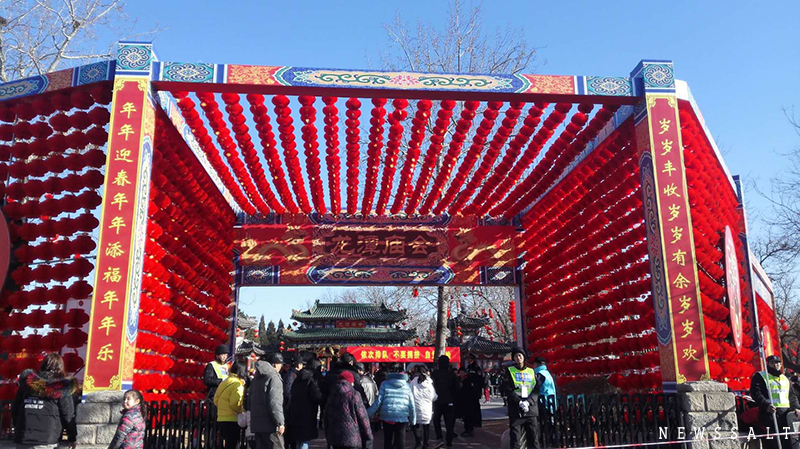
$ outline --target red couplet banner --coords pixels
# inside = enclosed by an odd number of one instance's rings
[[[347,352],[354,355],[357,361],[362,362],[411,362],[432,363],[435,350],[433,347],[408,347],[386,346],[360,346],[356,347],[341,348],[340,353]],[[451,363],[460,363],[460,347],[447,347],[445,353],[450,359]]]

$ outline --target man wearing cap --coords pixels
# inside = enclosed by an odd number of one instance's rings
[[[769,433],[775,433],[775,424],[773,418],[773,414],[777,416],[778,432],[784,433],[793,431],[788,422],[789,411],[794,411],[796,417],[800,417],[800,400],[791,385],[789,379],[783,374],[781,359],[774,354],[766,358],[767,370],[755,373],[751,379],[750,394],[759,409],[759,423],[769,429]],[[783,436],[779,440],[775,438],[768,438],[762,439],[763,446],[768,449],[777,449],[781,447],[787,449],[795,447],[793,444],[796,438]]]
[[[207,364],[204,374],[204,382],[207,388],[207,398],[213,399],[217,388],[220,383],[228,377],[229,369],[227,362],[229,350],[227,345],[222,344],[217,347],[215,351],[215,360]]]
[[[466,358],[467,363],[466,372],[466,376],[463,382],[462,389],[464,409],[463,411],[463,419],[465,432],[462,435],[466,437],[471,437],[475,427],[481,427],[482,423],[482,419],[480,401],[482,395],[487,386],[486,379],[482,368],[477,364],[475,354],[469,353]]]
[[[283,364],[283,359],[280,353],[272,353],[267,356],[265,360],[259,360],[256,364],[256,373],[248,393],[248,402],[251,413],[251,430],[255,435],[256,449],[283,449],[284,445],[283,435],[285,430],[285,423],[283,407],[283,382],[278,372]]]
[[[538,405],[538,389],[535,371],[525,365],[525,355],[520,348],[515,348],[512,352],[512,358],[514,365],[507,368],[503,371],[503,380],[501,386],[502,394],[507,397],[508,407],[510,444],[510,449],[520,449],[522,434],[525,431],[527,448],[537,449],[541,447],[539,440]]]

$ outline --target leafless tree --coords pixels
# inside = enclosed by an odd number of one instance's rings
[[[489,32],[483,27],[483,13],[481,3],[465,9],[459,0],[453,0],[449,6],[447,23],[441,28],[419,20],[415,28],[410,28],[397,12],[393,22],[383,25],[391,44],[379,54],[382,68],[388,70],[404,70],[422,72],[443,72],[497,74],[516,74],[523,71],[534,72],[538,61],[537,49],[524,40],[524,28],[508,26]],[[437,316],[435,348],[444,348],[446,326],[443,322],[445,314],[441,307],[448,293],[444,287],[438,287],[436,297],[441,299]],[[457,107],[452,122],[460,115]],[[405,158],[402,150],[399,158]]]
[[[785,169],[779,174],[770,180],[770,193],[758,192],[770,201],[771,207],[760,220],[765,230],[762,236],[754,240],[753,248],[754,254],[765,269],[773,282],[776,314],[782,323],[780,333],[784,361],[787,367],[796,372],[800,372],[800,357],[797,353],[800,349],[800,294],[798,294],[798,271],[797,262],[800,255],[800,146],[785,154]],[[785,110],[786,118],[800,137],[800,126],[793,111]]]
[[[388,70],[407,70],[421,72],[447,72],[492,74],[501,73],[517,74],[524,70],[533,71],[538,55],[537,51],[524,40],[524,28],[508,26],[487,33],[483,25],[483,13],[481,4],[470,8],[463,8],[460,1],[455,0],[450,3],[448,13],[448,21],[443,28],[439,28],[430,23],[419,21],[415,28],[410,28],[397,12],[394,21],[383,25],[391,43],[386,50],[379,52],[381,66]]]
[[[131,37],[135,21],[125,15],[125,0],[5,0],[0,13],[0,83],[54,71],[65,66],[101,58],[108,58],[112,56],[113,43],[98,43],[98,31],[105,29],[114,29],[120,38]]]

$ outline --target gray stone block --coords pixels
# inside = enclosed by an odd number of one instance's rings
[[[96,444],[103,444],[108,445],[111,441],[117,429],[118,425],[116,424],[105,424],[97,427]]]
[[[685,413],[685,422],[688,433],[692,429],[700,428],[702,427],[707,429],[707,431],[712,430],[718,427],[723,430],[733,429],[736,425],[736,417],[735,413],[705,412],[695,412],[693,413]]]
[[[687,392],[679,394],[681,410],[684,412],[702,412],[706,411],[705,405],[705,397],[703,393],[697,392]]]
[[[83,398],[83,402],[96,403],[117,403],[122,404],[125,391],[100,391],[98,392],[94,392],[87,395]]]
[[[710,449],[740,449],[742,445],[741,441],[735,440],[725,440],[719,439],[721,440],[714,440],[710,441]]]
[[[705,395],[706,411],[727,412],[735,412],[735,396],[731,393],[706,393]]]
[[[686,392],[727,392],[728,390],[726,384],[712,381],[696,381],[692,382],[686,382],[677,385],[677,393]]]
[[[707,441],[702,440],[698,441],[687,440],[687,442],[684,447],[687,449],[710,449],[709,444],[709,442]]]
[[[108,403],[82,403],[77,406],[76,415],[76,422],[79,424],[107,424],[109,421],[110,411],[110,407]]]
[[[118,424],[122,416],[122,411],[123,407],[122,404],[115,404],[111,403],[110,406],[110,416],[108,422],[110,424]]]
[[[77,436],[76,441],[78,445],[91,445],[95,444],[96,438],[96,425],[88,424],[77,424]]]

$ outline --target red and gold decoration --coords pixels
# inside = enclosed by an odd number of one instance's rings
[[[389,346],[358,346],[356,347],[344,347],[340,349],[340,353],[347,352],[351,354],[360,362],[372,362],[429,363],[435,362],[433,358],[435,351],[433,347],[423,347],[417,346],[411,347]],[[451,363],[460,363],[461,357],[460,347],[446,347],[444,355],[449,357]]]
[[[105,82],[90,87],[51,93],[0,104],[0,195],[4,200],[3,237],[7,239],[3,247],[8,252],[2,259],[2,274],[9,270],[0,299],[0,320],[7,332],[0,339],[0,349],[9,355],[0,364],[0,376],[9,383],[0,383],[0,400],[11,400],[16,389],[15,378],[25,368],[38,368],[44,353],[62,352],[67,372],[74,373],[84,366],[83,351],[87,341],[86,325],[89,320],[88,308],[93,288],[87,281],[94,267],[93,259],[97,245],[92,236],[99,223],[95,211],[101,200],[97,190],[103,183],[104,150],[110,114],[106,106],[111,101],[111,85]]]
[[[140,227],[145,225],[136,214],[148,197],[147,185],[151,168],[154,111],[147,98],[148,87],[146,80],[139,78],[118,78],[114,85],[105,179],[101,215],[95,280],[91,309],[84,389],[85,393],[103,390],[121,390],[123,383],[131,383],[133,372],[132,362],[137,329],[138,299],[134,296],[138,290],[141,256],[144,249],[142,243],[135,243],[136,236],[144,232]]]

